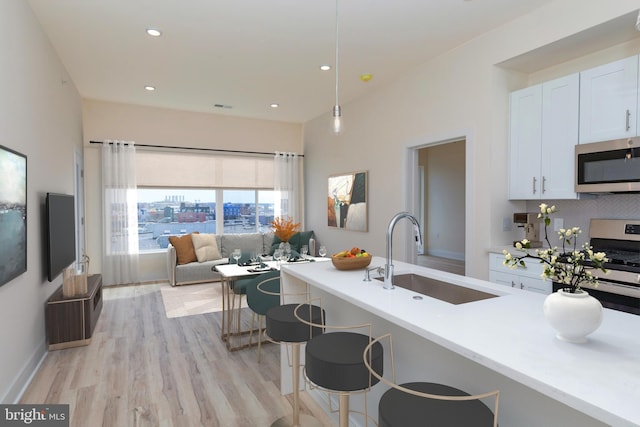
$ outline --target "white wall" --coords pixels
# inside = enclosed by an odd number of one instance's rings
[[[27,272],[11,281],[0,288],[0,402],[13,404],[46,351],[45,318],[45,303],[48,298],[61,284],[61,276],[51,283],[47,281],[44,249],[44,199],[46,192],[74,194],[73,170],[74,150],[82,150],[81,104],[78,93],[27,4],[24,0],[2,0],[0,4],[0,127],[0,144],[27,155]]]
[[[525,202],[511,202],[507,201],[508,92],[529,84],[530,76],[500,68],[495,65],[638,9],[638,1],[588,2],[577,0],[557,0],[412,70],[390,85],[378,88],[366,96],[342,107],[347,131],[336,138],[327,132],[328,113],[306,124],[304,135],[306,166],[306,226],[315,230],[320,240],[332,251],[353,246],[364,247],[376,255],[384,255],[386,227],[393,214],[410,207],[415,196],[407,184],[407,147],[414,147],[441,140],[463,137],[467,140],[466,271],[469,276],[488,279],[488,249],[492,246],[507,244],[519,235],[515,232],[502,232],[502,218],[511,218],[513,212],[525,209]],[[327,228],[324,205],[327,176],[352,170],[369,170],[369,233],[359,233]],[[604,63],[616,56],[630,55],[639,51],[628,47],[611,53],[591,55],[587,61]],[[563,71],[562,66],[554,66],[545,78],[560,76]],[[398,249],[397,258],[407,260],[408,255]],[[394,244],[394,249],[407,246]]]
[[[120,139],[134,141],[139,144],[154,145],[166,147],[182,147],[263,152],[284,151],[302,153],[302,125],[297,124],[239,118],[220,115],[138,106],[91,100],[83,100],[85,157],[87,252],[91,259],[90,268],[92,272],[100,272],[102,252],[100,161],[100,145],[90,145],[89,141],[102,141],[108,139]],[[165,251],[140,255],[141,281],[167,280],[167,273]]]

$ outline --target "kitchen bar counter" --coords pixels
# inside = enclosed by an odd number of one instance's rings
[[[414,359],[405,364],[412,366],[406,373],[415,376],[415,370],[424,372],[423,379],[429,379],[430,371],[439,372],[447,382],[447,371],[451,372],[451,382],[469,380],[467,391],[473,393],[501,388],[500,426],[542,425],[552,419],[566,423],[579,422],[583,425],[600,425],[596,420],[607,425],[622,426],[640,426],[640,316],[605,309],[603,323],[586,344],[572,344],[558,340],[543,318],[542,307],[545,296],[502,286],[483,281],[395,261],[395,274],[416,273],[439,280],[500,295],[496,298],[456,305],[425,296],[420,300],[413,299],[416,293],[397,287],[393,290],[383,290],[381,281],[363,282],[364,270],[338,271],[329,263],[282,266],[282,282],[285,289],[309,284],[313,294],[321,295],[330,324],[371,318],[377,335],[392,331],[402,340],[403,331],[408,331],[407,348],[411,349],[416,335],[423,338],[424,347],[416,347]],[[384,258],[375,257],[370,266],[384,266]],[[420,366],[421,360],[425,363],[444,363],[451,366]],[[464,369],[472,372],[456,380],[457,371]],[[393,338],[396,354],[404,350]],[[446,352],[430,361],[430,353]],[[585,413],[589,422],[579,419]],[[331,311],[332,304],[341,308]],[[285,368],[283,384],[287,382]],[[400,360],[407,355],[396,355]],[[531,420],[544,420],[538,424]],[[352,311],[357,314],[343,314]]]

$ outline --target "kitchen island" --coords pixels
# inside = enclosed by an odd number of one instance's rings
[[[364,282],[364,270],[338,271],[329,263],[312,263],[282,267],[282,284],[284,292],[308,286],[313,296],[320,297],[330,325],[354,324],[365,321],[373,323],[374,335],[393,333],[397,381],[429,380],[459,387],[472,394],[497,389],[501,391],[499,417],[501,427],[517,426],[640,426],[640,316],[605,309],[602,326],[583,344],[573,344],[558,340],[543,318],[542,307],[545,296],[484,281],[395,261],[395,274],[414,273],[449,283],[494,294],[498,297],[458,305],[452,304],[398,287],[392,290],[383,290],[381,281]],[[377,402],[385,387],[378,384],[368,395],[369,414],[377,419]],[[282,392],[290,391],[290,370],[284,357],[282,364]],[[375,256],[370,266],[383,266],[386,260]],[[321,395],[315,390],[313,396],[323,404]],[[352,407],[359,406],[358,398],[354,398]]]

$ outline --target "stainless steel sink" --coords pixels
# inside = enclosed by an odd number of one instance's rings
[[[492,294],[461,286],[414,274],[401,274],[393,276],[393,285],[397,286],[434,298],[457,305],[496,297],[499,295]],[[380,276],[377,280],[383,281],[385,279]]]

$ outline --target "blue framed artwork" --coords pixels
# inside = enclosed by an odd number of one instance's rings
[[[4,241],[0,248],[0,287],[23,273],[27,270],[27,168],[27,160],[26,156],[8,148],[0,145],[0,235]]]

